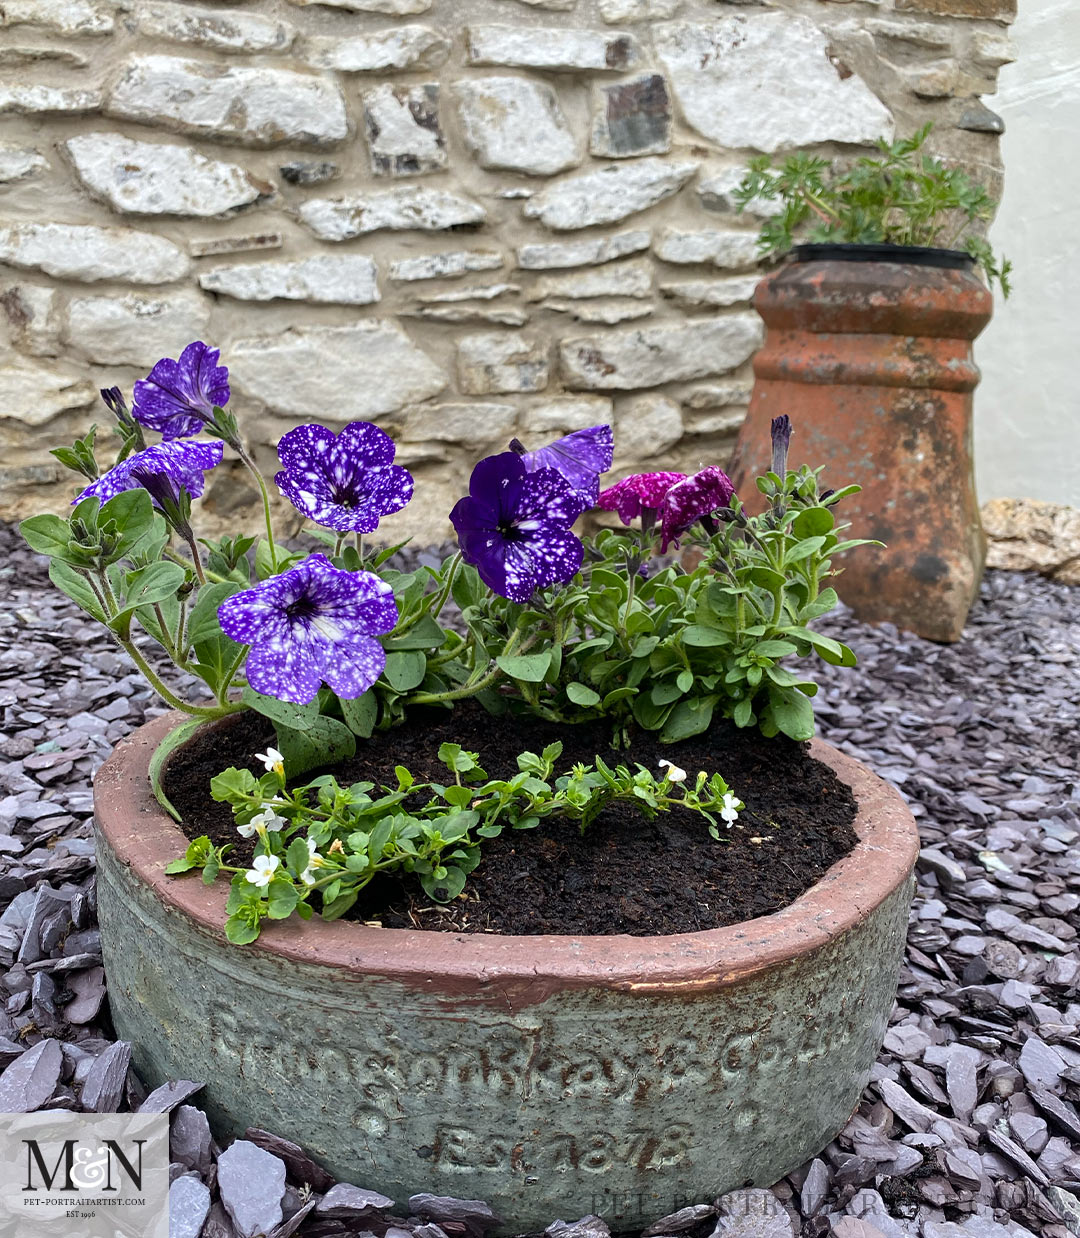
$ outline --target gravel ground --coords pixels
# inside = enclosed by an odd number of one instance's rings
[[[1080,914],[1080,803],[1080,632],[1077,589],[1022,574],[991,572],[961,643],[939,647],[888,627],[868,628],[840,614],[823,627],[848,639],[861,658],[859,673],[827,668],[818,705],[823,734],[899,787],[919,819],[925,846],[892,1025],[858,1113],[822,1156],[770,1190],[745,1190],[686,1209],[651,1227],[645,1234],[761,1238],[994,1238],[1080,1235]],[[202,1082],[176,1082],[150,1094],[129,1067],[130,1046],[112,1038],[95,916],[90,780],[115,741],[161,709],[106,640],[50,587],[41,564],[0,525],[0,986],[0,1111],[79,1107],[100,1112],[131,1107],[172,1112],[173,1238],[332,1236],[368,1231],[380,1238],[478,1238],[493,1218],[481,1204],[414,1195],[407,1218],[391,1216],[391,1201],[351,1184],[334,1184],[294,1144],[255,1130],[223,1152],[214,1145],[198,1100]],[[608,1224],[589,1218],[549,1227],[548,1238],[606,1238]]]

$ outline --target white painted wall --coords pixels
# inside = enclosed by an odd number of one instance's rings
[[[1006,184],[1003,201],[990,237],[1015,263],[1015,291],[1007,302],[998,295],[994,319],[975,347],[984,378],[976,396],[976,467],[980,498],[1031,497],[1080,507],[1080,0],[1021,0],[1013,33],[1018,61],[1001,69],[998,94],[990,102],[1006,121],[1003,151]]]

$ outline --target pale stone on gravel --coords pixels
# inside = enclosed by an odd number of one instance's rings
[[[111,133],[89,133],[69,139],[64,146],[80,179],[95,196],[103,199],[117,212],[151,215],[164,214],[215,216],[248,205],[273,192],[272,186],[255,178],[239,165],[210,159],[189,146],[138,141]]]
[[[690,281],[673,284],[660,284],[661,295],[683,309],[692,310],[729,307],[738,304],[749,302],[759,281],[756,277],[736,277],[725,279]]]
[[[299,208],[300,219],[322,240],[345,241],[364,234],[381,230],[404,231],[408,230],[435,231],[482,224],[488,218],[485,208],[475,201],[447,190],[411,186],[349,198],[327,199],[310,199]]]
[[[562,371],[569,387],[598,390],[628,390],[705,377],[733,369],[749,358],[761,343],[763,326],[756,315],[745,313],[710,319],[691,320],[682,324],[647,327],[601,335],[565,340],[561,346]]]
[[[610,237],[598,237],[575,241],[523,244],[517,251],[517,264],[519,268],[536,270],[561,269],[601,264],[648,249],[651,242],[651,233],[648,229],[617,234]]]
[[[548,348],[546,341],[515,335],[495,333],[466,336],[458,342],[458,372],[460,389],[467,394],[476,395],[537,392],[547,387],[549,378]]]
[[[717,1200],[719,1214],[714,1234],[716,1238],[794,1238],[794,1229],[790,1217],[770,1190],[759,1188],[735,1190]]]
[[[668,397],[656,394],[648,394],[636,398],[618,408],[615,421],[616,469],[652,459],[679,442],[684,432],[682,412],[678,404]]]
[[[199,283],[204,289],[245,301],[296,300],[318,303],[369,305],[381,300],[377,285],[375,260],[365,255],[350,254],[346,255],[321,255],[290,262],[256,262],[214,267],[199,274]]]
[[[640,58],[635,40],[630,35],[556,27],[536,27],[497,25],[472,25],[465,30],[468,63],[479,66],[500,66],[542,69],[553,71],[619,71],[633,67]]]
[[[186,1175],[175,1179],[170,1186],[168,1204],[170,1238],[199,1238],[211,1204],[210,1190],[197,1178]]]
[[[71,89],[41,85],[0,85],[0,115],[10,113],[27,115],[48,114],[63,114],[76,115],[100,110],[103,103],[103,93],[98,89]]]
[[[991,567],[1012,570],[1035,570],[1065,584],[1080,584],[1080,512],[1070,506],[1033,499],[994,499],[982,507],[982,521],[988,537],[987,565]]]
[[[579,299],[613,296],[647,298],[652,294],[653,267],[646,258],[582,271],[545,277],[539,280],[527,296],[534,301],[549,297]]]
[[[455,442],[471,448],[478,448],[496,442],[506,443],[512,437],[517,420],[517,410],[509,404],[434,404],[410,411],[405,418],[402,440],[411,442],[424,441]]]
[[[220,1155],[217,1162],[219,1191],[221,1199],[241,1238],[253,1238],[258,1234],[269,1234],[282,1220],[281,1200],[285,1192],[286,1167],[282,1160],[247,1140],[238,1139]]]
[[[175,244],[164,238],[129,229],[53,223],[0,223],[0,261],[26,269],[38,269],[51,276],[89,282],[108,279],[141,284],[170,282],[182,278],[190,269],[190,260]]]
[[[442,368],[412,343],[404,331],[390,322],[364,321],[341,327],[318,326],[294,328],[276,334],[239,340],[229,350],[230,377],[244,393],[282,414],[309,414],[313,408],[322,410],[321,416],[344,422],[390,413],[435,396],[447,386],[448,377]]]
[[[105,111],[113,117],[157,124],[164,128],[260,146],[291,142],[318,144],[340,141],[349,135],[344,95],[336,82],[290,70],[245,66],[228,66],[164,55],[134,56],[127,61],[109,95]]]
[[[308,40],[306,57],[312,65],[347,72],[385,72],[407,70],[428,70],[443,65],[449,57],[450,40],[429,27],[418,25],[404,25],[388,31],[344,38],[314,37]]]
[[[4,288],[0,295],[0,307],[5,311],[9,324],[12,343],[20,350],[31,355],[57,355],[60,348],[61,319],[58,311],[59,295],[55,288],[26,284],[15,284]]]
[[[224,52],[275,52],[288,50],[296,36],[296,28],[287,23],[241,9],[230,8],[214,9],[159,0],[141,0],[133,9],[141,33],[164,40],[204,46]]]
[[[24,25],[42,28],[54,34],[74,37],[107,35],[113,31],[115,23],[109,8],[84,0],[5,0],[0,12],[0,28]]]
[[[88,360],[98,363],[151,367],[162,356],[175,356],[194,339],[203,338],[208,330],[210,314],[207,299],[193,291],[184,290],[161,298],[132,293],[116,297],[100,296],[72,298],[68,306],[65,335],[67,345]]]
[[[0,419],[14,420],[31,427],[41,426],[62,412],[89,406],[96,397],[96,391],[91,383],[79,377],[57,372],[40,365],[19,359],[0,367]]]
[[[678,192],[700,167],[696,161],[670,161],[653,157],[619,164],[556,182],[525,203],[522,213],[528,218],[534,218],[553,230],[570,230],[615,222],[652,206]]]
[[[395,281],[416,281],[440,278],[456,278],[471,272],[494,270],[504,266],[503,254],[489,251],[454,251],[399,260],[390,265],[390,278]]]
[[[30,177],[47,169],[50,165],[44,156],[34,148],[5,142],[0,144],[0,183],[8,183]]]
[[[683,7],[684,0],[600,0],[600,12],[603,20],[609,24],[616,24],[620,22],[638,22],[652,20],[664,20],[677,16]]]
[[[868,144],[893,135],[892,114],[856,73],[844,77],[830,59],[828,35],[807,18],[784,12],[760,11],[709,22],[674,22],[657,26],[653,31],[657,53],[667,68],[686,121],[706,138],[728,148],[750,148],[768,153],[827,141]]]
[[[460,81],[455,86],[464,137],[467,145],[483,168],[504,169],[534,175],[553,175],[578,164],[582,158],[579,147],[562,111],[555,90],[548,84],[517,77],[490,77]]]
[[[673,228],[666,228],[654,244],[654,253],[659,260],[674,264],[708,264],[729,269],[744,269],[755,266],[759,259],[756,233],[715,229],[688,232]]]

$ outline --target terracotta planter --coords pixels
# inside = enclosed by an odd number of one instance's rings
[[[754,478],[769,469],[769,420],[787,412],[795,425],[791,464],[825,465],[825,485],[861,484],[863,493],[843,503],[842,515],[853,522],[852,536],[881,540],[886,549],[863,548],[849,557],[835,587],[860,619],[887,620],[935,641],[958,640],[982,575],[986,550],[974,485],[972,446],[972,395],[980,376],[972,358],[972,342],[991,319],[992,295],[972,272],[970,257],[955,251],[902,249],[891,246],[802,246],[785,266],[759,283],[753,302],[768,328],[765,343],[754,359],[755,384],[748,416],[739,434],[731,472],[739,493],[757,501]]]
[[[714,931],[656,938],[472,936],[370,928],[352,922],[273,925],[253,948],[230,947],[221,932],[227,885],[164,877],[163,868],[186,842],[149,793],[147,773],[151,752],[178,718],[166,715],[119,745],[96,779],[99,908],[112,1014],[118,1033],[133,1042],[136,1067],[151,1085],[173,1076],[205,1080],[207,1109],[221,1136],[258,1124],[296,1139],[339,1178],[382,1190],[404,1205],[410,1192],[425,1191],[490,1200],[514,1232],[595,1211],[636,1227],[681,1205],[749,1183],[770,1184],[820,1150],[844,1124],[856,1105],[886,1028],[902,954],[918,839],[914,821],[897,793],[853,760],[818,741],[812,751],[852,787],[859,804],[857,848],[791,907],[773,916]]]

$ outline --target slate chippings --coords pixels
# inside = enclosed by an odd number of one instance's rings
[[[891,628],[857,625],[844,613],[823,621],[822,630],[844,636],[861,658],[857,673],[823,667],[816,704],[822,734],[897,786],[918,818],[923,841],[906,957],[886,1041],[857,1114],[823,1154],[770,1189],[748,1187],[717,1200],[691,1201],[649,1228],[648,1235],[730,1238],[1066,1238],[1080,1236],[1080,644],[1077,589],[1029,575],[991,571],[960,644],[940,647]],[[224,1153],[210,1136],[200,1104],[201,1081],[174,1081],[150,1093],[130,1065],[130,1046],[114,1040],[96,930],[90,779],[117,740],[161,710],[137,676],[91,622],[50,587],[42,562],[22,547],[13,529],[0,527],[0,1111],[144,1109],[172,1113],[174,1232],[194,1238],[237,1238],[271,1224],[268,1238],[333,1238],[367,1231],[379,1238],[476,1238],[496,1222],[484,1203],[418,1195],[402,1203],[403,1217],[365,1184],[336,1184],[284,1135],[252,1129]],[[547,1238],[606,1238],[618,1219],[552,1219]]]

